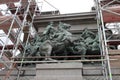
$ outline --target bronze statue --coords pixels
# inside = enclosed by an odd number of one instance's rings
[[[50,58],[50,56],[63,56],[76,55],[80,55],[82,56],[81,59],[85,59],[85,54],[86,56],[90,50],[92,52],[90,53],[89,53],[90,55],[93,52],[95,52],[96,55],[99,51],[100,52],[99,44],[98,35],[95,35],[97,34],[93,32],[86,28],[83,30],[82,34],[78,37],[76,37],[76,40],[71,40],[73,39],[72,35],[73,34],[68,31],[69,30],[71,26],[72,25],[61,22],[60,21],[58,25],[56,29],[54,26],[54,24],[55,23],[51,22],[50,23],[45,29],[41,35],[37,35],[29,42],[27,47],[26,48],[26,52],[25,57],[40,56],[38,57],[44,56],[46,57],[45,60],[52,60],[57,59],[55,60],[63,59],[61,60],[65,59],[69,59],[67,58]],[[40,60],[38,59],[29,59],[32,60]]]
[[[87,51],[86,46],[84,40],[82,37],[79,37],[77,40],[73,41],[74,47],[73,48],[73,52],[74,54],[78,54],[82,56],[81,59],[85,59],[86,49]]]
[[[46,40],[49,39],[47,40],[52,40],[56,32],[56,30],[53,26],[53,22],[50,22],[50,23],[45,29],[43,33],[43,34],[46,38]]]
[[[72,34],[67,30],[70,29],[71,25],[65,23],[59,22],[58,29],[57,27],[57,32],[55,33],[56,39],[56,41],[60,41],[58,42],[63,41],[66,39],[70,40],[72,36]]]

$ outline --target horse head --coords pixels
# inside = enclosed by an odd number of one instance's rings
[[[71,25],[66,23],[59,22],[58,29],[62,29],[67,30],[71,28]]]

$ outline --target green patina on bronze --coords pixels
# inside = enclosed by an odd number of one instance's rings
[[[93,32],[86,28],[82,31],[82,34],[77,37],[75,38],[77,39],[73,39],[72,35],[73,34],[68,31],[70,29],[71,25],[69,24],[64,23],[60,22],[59,23],[57,28],[54,27],[54,23],[52,22],[50,22],[50,23],[45,29],[41,35],[35,35],[35,36],[28,44],[26,48],[25,57],[44,56],[46,56],[45,60],[51,60],[68,59],[70,58],[49,58],[49,56],[65,56],[82,55],[82,58],[80,59],[85,59],[85,55],[89,52],[96,54],[98,54],[100,52],[98,36],[97,34]],[[42,58],[36,59],[32,59],[32,58],[30,59],[26,59],[29,60],[43,60]],[[74,57],[73,59],[75,59]]]

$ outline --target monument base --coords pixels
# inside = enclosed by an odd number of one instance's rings
[[[36,75],[35,80],[83,80],[82,75],[82,63],[49,63],[51,64],[47,63],[49,64],[45,63],[47,64],[37,64],[36,69]]]

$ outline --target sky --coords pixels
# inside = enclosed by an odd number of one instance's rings
[[[41,11],[48,11],[55,10],[59,10],[61,14],[74,13],[84,12],[88,12],[91,11],[91,8],[94,4],[94,0],[44,0],[46,1],[42,0],[36,0],[37,2],[41,2],[43,3],[38,3],[39,5],[40,8],[41,6]],[[8,8],[4,5],[0,5],[0,8],[4,9]],[[0,44],[3,44],[1,42],[0,40]]]
[[[54,10],[52,11],[57,10],[59,10],[61,14],[72,13],[87,12],[91,11],[91,7],[94,6],[94,0],[36,0],[38,3],[41,10],[42,11],[49,11]],[[0,5],[0,8],[4,9],[5,7],[5,9],[8,8],[4,5]]]
[[[42,7],[42,11],[46,11],[57,10],[55,9],[56,7],[60,12],[61,14],[70,13],[76,13],[83,12],[87,12],[91,11],[91,8],[94,4],[94,0],[46,0],[48,2],[46,2],[43,0],[41,0],[43,2]],[[55,7],[54,9],[53,7],[48,4],[49,2],[51,4]],[[39,0],[37,0],[39,1],[41,1]]]

